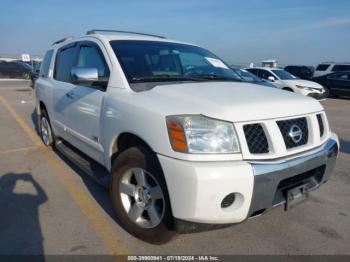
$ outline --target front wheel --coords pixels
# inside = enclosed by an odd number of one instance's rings
[[[30,74],[28,73],[23,73],[22,76],[25,80],[29,80],[30,78]]]
[[[142,146],[127,149],[119,155],[113,164],[111,173],[112,177],[110,192],[113,206],[122,226],[131,234],[145,241],[155,244],[161,244],[169,241],[175,233],[173,230],[173,220],[168,193],[164,177],[159,163],[154,153],[150,150]]]
[[[324,86],[324,90],[325,90],[323,97],[323,98],[327,98],[330,97],[330,91],[328,87]]]

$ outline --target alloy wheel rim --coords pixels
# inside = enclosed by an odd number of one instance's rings
[[[49,145],[50,141],[50,134],[51,134],[49,125],[47,120],[44,116],[41,121],[41,133],[42,139],[45,145]]]
[[[133,168],[126,171],[122,176],[119,188],[122,204],[130,220],[142,228],[153,228],[160,224],[163,218],[165,209],[165,204],[164,195],[159,184],[152,174],[141,168]]]

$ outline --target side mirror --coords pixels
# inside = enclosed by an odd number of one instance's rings
[[[71,70],[72,83],[75,84],[91,84],[94,82],[98,82],[98,72],[97,68],[93,68],[77,67],[73,67]]]
[[[275,77],[271,76],[269,76],[268,79],[269,81],[274,82],[276,80]]]

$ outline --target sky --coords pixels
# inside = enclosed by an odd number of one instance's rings
[[[276,59],[282,64],[296,64],[315,65],[323,61],[350,62],[350,0],[206,0],[129,0],[125,1],[109,0],[92,1],[86,0],[45,0],[0,0],[0,54],[10,54],[14,55],[25,53],[42,55],[54,41],[69,35],[80,36],[90,29],[95,28],[127,30],[163,35],[170,38],[196,44],[210,50],[230,64],[244,64],[252,62],[256,63],[266,59]]]

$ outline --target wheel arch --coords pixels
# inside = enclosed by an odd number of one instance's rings
[[[47,110],[46,106],[42,100],[38,100],[36,108],[37,115],[41,115],[44,110],[47,112]]]
[[[293,92],[295,92],[292,88],[288,87],[283,87],[282,90]]]
[[[142,138],[140,136],[130,132],[123,132],[118,135],[118,136],[113,142],[111,146],[110,155],[110,165],[112,166],[113,162],[120,153],[131,147],[136,146],[140,146],[140,145],[144,146],[153,152],[155,152],[154,151],[150,145]]]

